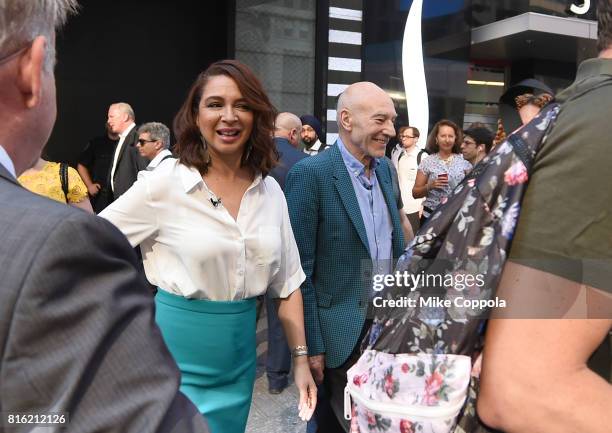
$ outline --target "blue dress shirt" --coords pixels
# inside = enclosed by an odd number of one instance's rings
[[[0,144],[0,164],[11,174],[16,178],[15,168],[13,163],[11,159],[5,149]]]
[[[374,274],[384,274],[391,273],[392,263],[392,237],[393,227],[391,217],[381,188],[375,173],[379,161],[374,158],[370,168],[370,178],[366,176],[365,166],[348,151],[339,137],[337,143],[342,157],[351,179],[367,234],[369,250],[373,265]]]

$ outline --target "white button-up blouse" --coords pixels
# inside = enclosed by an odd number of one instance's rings
[[[289,219],[285,197],[278,183],[271,177],[258,175],[243,196],[236,221],[221,204],[214,205],[216,198],[208,188],[197,170],[174,161],[161,165],[154,171],[139,173],[138,180],[129,190],[99,215],[110,221],[123,232],[133,246],[140,245],[146,274],[151,283],[171,293],[190,298],[222,301],[237,300],[258,296],[268,291],[274,297],[285,298],[300,286],[305,278]]]

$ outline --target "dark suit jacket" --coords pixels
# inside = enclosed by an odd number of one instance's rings
[[[333,369],[342,365],[350,355],[357,342],[363,326],[370,301],[369,296],[372,285],[372,267],[366,231],[356,195],[348,172],[341,155],[339,148],[336,144],[324,152],[298,162],[288,173],[285,192],[287,199],[290,218],[306,279],[301,287],[304,305],[304,318],[307,342],[311,355],[325,353],[326,366]],[[397,259],[403,253],[404,243],[397,203],[394,197],[390,168],[386,160],[382,157],[375,172],[380,184],[393,225],[392,242],[393,258]]]
[[[34,413],[69,412],[69,423],[64,432],[208,432],[205,421],[186,397],[179,392],[179,372],[155,324],[153,300],[136,269],[136,256],[121,233],[105,220],[34,194],[21,187],[0,164],[0,409],[4,413]],[[29,432],[33,426],[25,424],[9,431]]]
[[[138,137],[137,130],[137,125],[127,135],[120,151],[114,175],[114,188],[113,195],[115,199],[127,191],[137,179],[137,175],[140,170],[145,170],[149,162],[141,156],[135,146]],[[112,171],[112,160],[110,169]]]
[[[275,168],[271,170],[270,174],[279,184],[284,191],[285,188],[285,182],[287,174],[291,167],[300,160],[308,157],[308,155],[294,148],[288,140],[284,138],[276,137],[275,136],[274,141],[276,148],[280,155],[279,163]]]

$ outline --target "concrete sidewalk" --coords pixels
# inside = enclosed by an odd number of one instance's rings
[[[289,387],[280,394],[272,395],[268,393],[268,384],[265,372],[265,361],[267,353],[267,321],[264,307],[257,324],[257,376],[254,388],[253,398],[246,430],[247,433],[305,433],[307,424],[298,418],[298,393],[291,374]]]

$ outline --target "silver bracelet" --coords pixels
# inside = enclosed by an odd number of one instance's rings
[[[304,345],[298,345],[292,349],[292,355],[293,357],[306,356],[308,355],[308,347]]]

